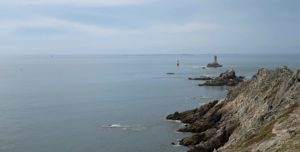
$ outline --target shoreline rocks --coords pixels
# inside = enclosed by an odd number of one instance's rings
[[[211,77],[203,76],[196,78],[189,78],[189,80],[205,80],[207,81],[202,84],[199,84],[199,86],[230,86],[234,86],[243,81],[244,79],[244,77],[243,76],[239,76],[237,77],[234,70],[228,70],[222,73],[217,77],[213,78]]]
[[[294,72],[285,67],[271,70],[261,69],[249,80],[242,82],[235,86],[229,89],[228,94],[222,100],[215,100],[194,109],[182,112],[176,112],[167,116],[167,119],[174,120],[178,120],[188,125],[178,130],[182,132],[190,132],[194,133],[192,136],[181,139],[179,143],[182,145],[191,147],[190,152],[211,152],[216,151],[220,152],[243,151],[299,151],[300,147],[300,74],[300,70]],[[220,77],[228,77],[228,75],[221,74]]]

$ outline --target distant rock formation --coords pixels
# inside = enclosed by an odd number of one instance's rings
[[[174,75],[176,73],[171,72],[169,72],[165,74],[169,75]]]
[[[219,64],[217,60],[217,56],[214,56],[214,61],[212,63],[208,63],[207,66],[207,67],[212,68],[222,67],[223,66]]]
[[[285,67],[271,70],[261,69],[249,80],[240,83],[236,86],[231,88],[225,98],[210,102],[195,109],[182,112],[176,112],[168,116],[167,119],[176,120],[186,123],[185,127],[178,130],[184,132],[193,132],[194,135],[181,139],[179,144],[192,147],[188,152],[211,152],[215,151],[220,152],[246,152],[250,151],[261,152],[268,152],[281,151],[298,152],[300,149],[300,69],[294,72]]]
[[[238,83],[243,81],[244,77],[241,76],[237,77],[234,70],[228,70],[222,73],[217,77],[213,78],[211,77],[203,76],[196,78],[189,78],[189,80],[206,80],[206,82],[202,84],[199,84],[199,86],[223,86],[225,85],[230,86],[234,86],[238,84]]]
[[[187,78],[190,80],[209,80],[213,79],[213,78],[206,76],[199,76],[201,77],[191,78],[193,77]]]

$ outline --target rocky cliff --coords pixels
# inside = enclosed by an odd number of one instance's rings
[[[188,125],[178,131],[191,132],[196,133],[192,136],[181,139],[180,144],[191,147],[190,152],[207,152],[218,151],[222,152],[245,151],[253,151],[257,152],[264,151],[300,151],[300,70],[293,71],[285,67],[271,70],[261,69],[249,80],[240,83],[236,86],[231,88],[224,99],[212,101],[195,109],[179,113],[178,111],[166,117],[167,119],[176,120],[180,120]]]

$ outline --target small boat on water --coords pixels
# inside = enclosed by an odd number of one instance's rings
[[[180,60],[178,58],[176,61],[176,65],[179,66],[180,64]]]

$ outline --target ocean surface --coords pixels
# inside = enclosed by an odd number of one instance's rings
[[[242,75],[249,79],[260,67],[270,68],[285,65],[293,69],[300,69],[300,55],[219,55],[219,61],[225,67],[214,69],[202,69],[201,67],[212,61],[214,55],[17,55],[13,56],[4,55],[0,57],[0,152],[7,152],[185,152],[188,148],[180,146],[174,146],[170,144],[189,134],[175,132],[181,127],[180,123],[165,120],[165,116],[176,111],[181,111],[193,108],[210,100],[222,98],[226,93],[226,87],[202,87],[196,86],[202,81],[189,81],[187,77],[194,77],[202,75],[214,76],[228,69],[234,69],[238,75]],[[176,67],[176,58],[180,59],[181,65]],[[166,72],[174,72],[174,75],[167,75]]]

